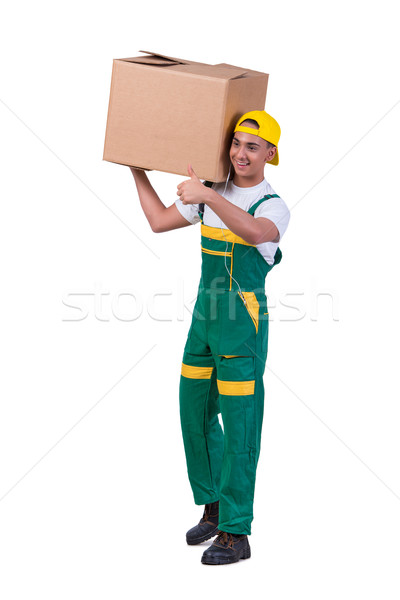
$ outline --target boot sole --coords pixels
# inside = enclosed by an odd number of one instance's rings
[[[251,557],[251,551],[250,547],[249,547],[242,550],[241,554],[237,557],[227,558],[215,557],[211,556],[205,557],[203,556],[201,560],[202,564],[215,565],[228,564],[232,564],[237,562],[241,559],[246,559]]]
[[[190,540],[186,539],[188,545],[196,545],[208,540],[212,537],[216,536],[219,531],[217,526],[215,529],[208,534],[201,536],[201,537]]]

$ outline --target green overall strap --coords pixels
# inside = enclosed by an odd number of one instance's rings
[[[204,205],[204,203],[200,203],[202,204],[199,204],[199,209],[198,214],[200,218],[202,225],[203,223]],[[208,181],[204,181],[203,183],[206,187],[211,188],[213,184],[212,182]]]
[[[259,206],[259,205],[265,201],[269,200],[271,198],[278,198],[280,197],[276,194],[271,194],[273,195],[267,195],[262,198],[253,205],[247,212],[253,216],[254,216],[255,211]],[[278,247],[275,254],[273,266],[280,263],[282,258],[282,253],[279,247]]]
[[[253,216],[254,216],[255,211],[259,206],[262,203],[267,200],[271,198],[278,198],[280,197],[276,194],[271,194],[273,195],[267,195],[262,198],[255,203],[247,212]]]

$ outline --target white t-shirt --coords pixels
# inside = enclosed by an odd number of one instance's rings
[[[245,188],[236,186],[232,181],[229,181],[224,194],[225,183],[212,184],[212,187],[216,192],[223,196],[232,203],[247,212],[256,202],[265,196],[275,194],[275,192],[268,182],[264,179],[261,183],[255,186]],[[271,198],[261,203],[259,207],[255,210],[254,218],[263,217],[269,219],[275,224],[279,232],[279,242],[280,242],[287,228],[290,218],[290,213],[288,208],[284,201],[280,198]],[[179,198],[175,203],[179,211],[190,223],[194,224],[200,221],[198,204],[190,204],[184,205]],[[268,264],[273,264],[278,243],[270,242],[267,242],[256,245],[257,248]],[[203,219],[204,224],[208,226],[227,228],[226,226],[214,211],[205,204]]]

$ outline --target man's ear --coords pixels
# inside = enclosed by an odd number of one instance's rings
[[[272,147],[274,148],[269,148],[267,152],[267,157],[265,161],[265,162],[269,162],[275,157],[277,149],[276,147]]]

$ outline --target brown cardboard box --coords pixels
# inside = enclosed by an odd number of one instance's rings
[[[229,166],[228,152],[233,129],[237,119],[245,112],[264,109],[268,80],[267,74],[225,64],[211,65],[173,58],[147,52],[145,56],[114,60],[103,159],[111,162],[185,175],[189,162],[200,178],[216,182],[226,179]]]

